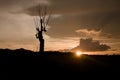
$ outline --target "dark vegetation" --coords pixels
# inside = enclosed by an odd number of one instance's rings
[[[100,76],[106,75],[107,74],[112,75],[118,73],[119,75],[120,69],[120,55],[83,55],[79,57],[76,57],[74,53],[66,52],[65,54],[64,52],[50,51],[42,53],[41,54],[37,52],[33,52],[28,50],[20,49],[14,50],[4,49],[0,49],[0,70],[2,75],[3,73],[4,77],[8,76],[8,78],[23,79],[21,78],[26,77],[28,80],[28,76],[31,80],[31,78],[43,78],[41,77],[48,78],[43,76],[46,76],[44,75],[48,76],[48,75],[52,77],[57,76],[58,76],[62,77],[63,75],[65,76],[72,77],[69,75],[80,74],[90,75],[93,74],[97,74]]]

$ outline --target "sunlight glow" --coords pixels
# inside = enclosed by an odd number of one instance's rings
[[[82,52],[81,51],[77,51],[76,54],[78,56],[82,55]]]

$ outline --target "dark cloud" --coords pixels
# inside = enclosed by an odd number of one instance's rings
[[[21,14],[21,11],[25,9],[38,4],[40,3],[43,4],[47,4],[47,0],[0,0],[0,11],[3,12],[1,11],[10,12],[18,12],[16,13],[20,12]],[[23,11],[23,12],[24,12],[25,11]]]
[[[98,41],[93,41],[92,38],[87,38],[89,39],[80,39],[80,44],[76,47],[71,50],[74,51],[78,51],[76,50],[87,51],[105,51],[111,48],[109,47],[111,46],[108,46],[104,44],[100,44],[100,42]]]
[[[94,30],[98,29],[102,31],[101,37],[102,36],[107,37],[116,38],[120,37],[118,34],[120,34],[120,22],[119,24],[120,18],[120,8],[119,10],[120,5],[120,1],[116,0],[68,0],[49,0],[47,1],[51,4],[47,5],[48,9],[52,10],[52,14],[55,15],[61,15],[60,17],[53,19],[51,19],[51,23],[49,24],[51,27],[51,28],[48,32],[49,35],[53,37],[59,37],[74,36],[78,36],[75,31],[79,29],[89,29]],[[33,6],[30,7],[25,9],[24,8],[23,12],[31,16],[36,15],[35,7]],[[35,6],[37,6],[36,4]],[[113,28],[114,26],[114,30]]]
[[[84,13],[88,13],[97,12],[95,13],[104,12],[115,11],[119,11],[120,4],[119,6],[120,2],[120,1],[116,0],[49,0],[47,1],[51,4],[48,5],[50,9],[51,8],[53,11],[53,13],[58,14],[75,14]],[[31,9],[30,10],[34,13]],[[32,7],[31,8],[34,10]]]
[[[112,11],[112,12],[116,11],[120,11],[119,9],[120,5],[120,1],[116,0],[68,0],[70,1],[66,0],[61,0],[63,1],[55,0],[51,0],[51,4],[50,6],[54,11],[54,13],[61,14],[84,14],[95,13],[108,12]]]
[[[96,30],[101,30],[102,32],[101,31],[101,36],[107,37],[111,35],[111,37],[116,38],[116,37],[120,37],[120,27],[119,27],[120,25],[119,20],[120,22],[120,17],[119,13],[115,12],[117,13],[104,13],[94,14],[78,15],[64,15],[59,18],[52,20],[51,20],[50,24],[51,28],[48,32],[51,36],[56,37],[58,37],[59,34],[59,37],[70,36],[78,36],[75,31],[81,29]]]

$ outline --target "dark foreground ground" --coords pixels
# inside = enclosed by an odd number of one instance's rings
[[[7,79],[14,79],[18,80],[18,79],[22,80],[26,79],[27,80],[32,79],[30,80],[42,79],[44,79],[43,80],[48,78],[49,79],[53,78],[57,80],[57,79],[61,78],[64,80],[65,77],[69,78],[74,76],[74,78],[77,77],[80,79],[81,77],[88,78],[90,78],[87,76],[91,75],[91,77],[98,77],[96,78],[106,77],[106,76],[110,78],[111,76],[116,75],[114,78],[118,77],[120,76],[116,76],[120,74],[120,55],[83,55],[79,57],[76,57],[74,53],[69,53],[51,52],[46,52],[42,54],[35,52],[30,51],[22,49],[15,50],[1,49],[0,52],[0,78]]]

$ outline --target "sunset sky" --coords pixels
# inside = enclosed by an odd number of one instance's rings
[[[23,48],[35,51],[38,51],[39,45],[39,41],[35,38],[36,30],[33,18],[36,16],[34,6],[36,6],[39,4],[48,6],[48,10],[52,10],[52,13],[50,21],[48,25],[48,29],[46,33],[44,33],[45,45],[45,50],[57,50],[70,49],[75,47],[79,45],[79,42],[80,38],[85,38],[92,37],[94,41],[95,40],[98,40],[101,44],[105,44],[111,47],[111,49],[107,52],[106,50],[105,54],[108,53],[120,53],[120,1],[118,0],[0,0],[0,48],[8,48],[12,49]]]

